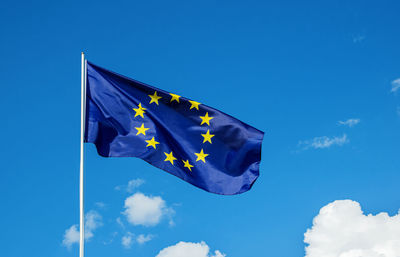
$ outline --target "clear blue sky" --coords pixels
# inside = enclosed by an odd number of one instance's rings
[[[261,166],[261,176],[249,192],[236,196],[218,196],[201,190],[149,165],[140,159],[99,157],[91,144],[86,145],[86,211],[95,210],[102,218],[102,223],[86,246],[86,256],[156,256],[159,251],[178,242],[206,242],[212,250],[219,250],[229,257],[271,256],[275,257],[304,256],[304,234],[321,207],[337,199],[351,199],[359,202],[367,213],[386,211],[393,216],[400,207],[400,90],[395,92],[392,82],[400,77],[400,1],[105,1],[16,1],[4,0],[0,9],[0,42],[1,106],[0,225],[1,256],[13,257],[28,256],[77,256],[79,247],[75,244],[68,250],[62,243],[65,230],[79,222],[78,184],[79,180],[80,78],[80,52],[84,51],[91,62],[130,77],[215,107],[265,132]],[[139,191],[148,196],[160,196],[175,213],[152,227],[130,224],[123,213],[125,198]],[[120,242],[127,233],[153,235],[153,239],[143,244],[133,243],[128,250]],[[146,182],[130,193],[115,187],[139,178]],[[359,123],[351,127],[338,122],[359,118]],[[125,224],[123,229],[116,221],[117,217]]]

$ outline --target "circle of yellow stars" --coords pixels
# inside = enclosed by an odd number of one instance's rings
[[[143,107],[141,103],[139,103],[137,108],[132,108],[135,112],[134,118],[139,116],[143,119],[147,109]],[[197,157],[195,162],[201,161],[206,164],[206,158],[210,154],[205,153],[203,148],[201,148],[200,152],[193,154]],[[207,111],[204,116],[198,116],[201,120],[200,125],[210,126],[210,122],[214,117],[209,116]],[[176,164],[174,162],[178,160],[173,154],[173,150],[170,153],[164,152],[165,156],[164,162],[170,162],[172,166]],[[210,133],[210,129],[207,129],[206,133],[201,135],[203,138],[203,144],[207,143],[212,144],[212,139],[215,135]],[[153,104],[159,105],[159,100],[164,97],[158,95],[156,90],[153,95],[148,95],[150,98],[149,105]],[[140,127],[134,127],[137,131],[136,136],[146,136],[146,131],[150,129],[145,127],[143,122]],[[152,147],[153,149],[157,149],[157,145],[161,143],[156,141],[154,136],[150,139],[144,141],[147,143],[146,147]],[[191,100],[187,100],[190,104],[190,110],[194,109],[198,111],[200,110],[199,106],[201,103]],[[180,103],[180,96],[176,94],[169,93],[170,98],[169,103],[175,102]],[[186,160],[182,159],[183,165],[191,172],[194,165],[190,163],[188,159]]]

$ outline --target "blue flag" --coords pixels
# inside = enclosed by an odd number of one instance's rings
[[[262,132],[222,112],[196,101],[185,98],[177,94],[167,92],[112,72],[88,62],[87,67],[86,129],[85,134],[85,142],[95,143],[99,155],[106,157],[138,157],[153,165],[190,183],[209,192],[227,195],[242,193],[250,189],[259,175],[259,166],[261,158],[261,145],[263,136]]]

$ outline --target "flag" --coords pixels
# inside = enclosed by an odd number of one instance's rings
[[[152,165],[180,178],[193,185],[212,193],[229,195],[242,193],[250,189],[259,175],[259,166],[261,159],[261,145],[263,136],[262,132],[218,110],[212,108],[197,101],[185,98],[175,93],[171,93],[148,85],[112,72],[88,62],[87,67],[85,142],[95,144],[98,154],[104,157],[135,157],[140,158]]]

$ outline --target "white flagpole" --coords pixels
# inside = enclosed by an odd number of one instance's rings
[[[80,251],[79,256],[84,257],[84,142],[85,124],[86,102],[86,91],[87,63],[85,59],[84,53],[82,51],[81,56],[81,127],[80,150],[80,184],[79,188],[80,192]]]

